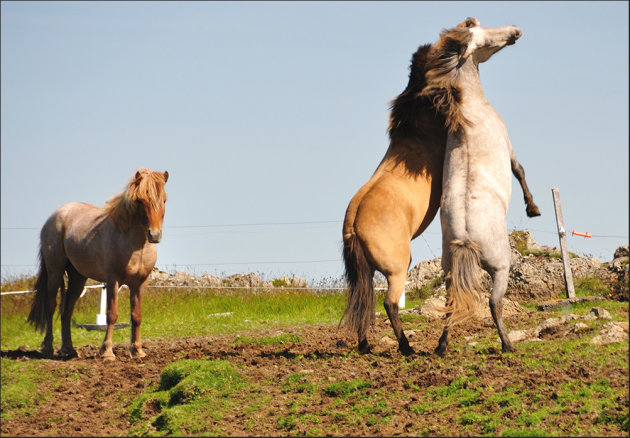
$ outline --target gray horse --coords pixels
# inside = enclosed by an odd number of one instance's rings
[[[480,300],[479,292],[483,289],[480,266],[489,273],[493,281],[490,299],[490,310],[501,339],[503,352],[514,351],[502,320],[502,302],[507,286],[510,263],[510,249],[505,219],[511,195],[511,172],[515,175],[523,187],[528,217],[540,215],[526,184],[522,167],[517,161],[502,118],[488,102],[481,86],[478,65],[507,45],[513,45],[522,34],[521,30],[514,26],[484,29],[476,18],[469,18],[454,28],[443,32],[440,41],[444,55],[437,59],[439,78],[434,78],[436,86],[450,89],[449,98],[436,103],[437,108],[446,107],[454,122],[448,133],[444,166],[440,217],[443,237],[443,250],[442,265],[446,275],[447,298],[446,309],[446,323],[436,353],[442,355],[447,350],[449,329],[454,324],[472,317]]]

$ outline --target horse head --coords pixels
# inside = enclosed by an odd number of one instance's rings
[[[469,33],[468,43],[462,56],[462,61],[471,56],[476,64],[487,61],[492,55],[508,45],[513,45],[522,35],[522,31],[517,27],[512,25],[495,28],[486,28],[482,26],[476,18],[467,18],[465,21],[457,25],[455,29]]]
[[[128,183],[124,192],[110,199],[104,207],[105,213],[117,228],[123,232],[127,232],[132,228],[140,227],[147,230],[146,237],[150,243],[158,243],[161,239],[161,232],[165,209],[165,204],[167,199],[164,187],[169,175],[167,171],[161,173],[142,168],[136,170],[134,177]]]
[[[167,198],[164,190],[164,186],[169,177],[168,170],[163,173],[151,171],[147,169],[138,169],[135,175],[133,185],[137,188],[136,197],[146,219],[147,228],[147,238],[150,243],[159,243],[162,236],[162,227],[165,210],[165,205]]]

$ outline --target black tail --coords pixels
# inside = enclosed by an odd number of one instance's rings
[[[354,233],[348,238],[344,240],[343,254],[345,266],[345,276],[348,284],[347,295],[347,306],[342,317],[347,327],[360,334],[365,334],[370,325],[374,322],[375,316],[375,300],[372,282],[374,271],[366,259],[362,244]]]
[[[39,257],[40,267],[34,288],[35,290],[35,296],[33,300],[31,310],[27,319],[28,322],[34,325],[35,329],[43,333],[46,328],[49,313],[48,304],[48,276],[46,266],[40,249]]]

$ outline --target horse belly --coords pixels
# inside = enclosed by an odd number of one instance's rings
[[[454,136],[449,137],[443,179],[443,190],[441,206],[441,217],[443,230],[454,239],[472,239],[471,232],[477,226],[487,230],[500,224],[494,224],[487,227],[483,224],[499,221],[504,224],[511,193],[511,169],[507,137],[487,127],[497,124],[485,124],[485,129],[478,127],[465,135],[462,140]],[[484,233],[474,233],[479,236]]]
[[[68,260],[81,275],[99,281],[105,281],[105,275],[102,268],[104,251],[100,228],[102,224],[102,211],[98,206],[82,203],[71,203],[64,206],[63,213],[63,219],[64,247]]]
[[[382,272],[392,272],[403,266],[405,269],[409,261],[409,243],[429,211],[430,185],[426,180],[405,180],[394,175],[388,174],[379,179],[364,195],[358,207],[354,223],[354,230],[364,246],[368,257],[377,269]],[[434,207],[433,214],[438,210]]]

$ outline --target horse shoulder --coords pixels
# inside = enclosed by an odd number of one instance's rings
[[[140,283],[149,276],[157,260],[157,248],[155,244],[151,243],[146,243],[143,248],[133,251],[130,257],[125,271],[126,277],[140,279]]]

